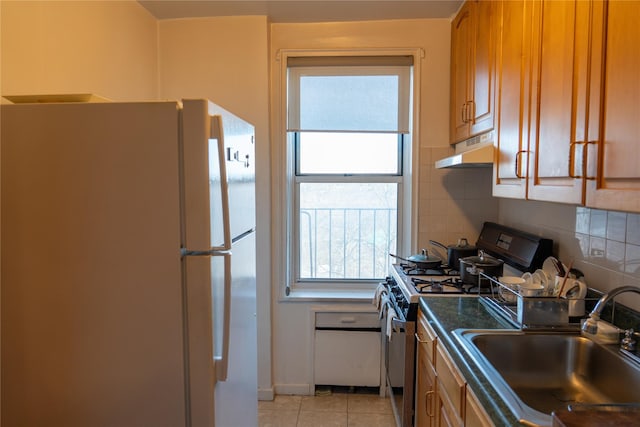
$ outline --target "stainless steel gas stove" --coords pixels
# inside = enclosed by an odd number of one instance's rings
[[[385,365],[387,377],[387,389],[390,395],[397,427],[413,427],[413,418],[415,361],[415,335],[420,296],[436,297],[449,296],[473,297],[478,295],[478,290],[473,285],[463,284],[457,271],[444,268],[433,270],[417,270],[407,264],[393,264],[390,269],[390,274],[384,283],[388,297],[387,307],[382,309],[382,328],[387,337],[385,348]],[[397,316],[389,320],[390,315]]]
[[[380,305],[383,332],[387,337],[384,350],[388,392],[390,396],[397,427],[412,427],[414,410],[415,340],[416,324],[420,298],[425,296],[432,297],[456,296],[461,297],[476,297],[483,292],[490,292],[490,288],[463,283],[458,272],[445,266],[432,270],[417,270],[413,264],[393,264],[390,269],[390,274],[381,285],[385,288],[385,303]],[[492,256],[502,259],[505,263],[520,271],[535,271],[551,253],[552,241],[493,223],[485,223],[476,246]]]

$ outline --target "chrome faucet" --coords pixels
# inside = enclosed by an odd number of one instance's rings
[[[581,330],[589,334],[596,334],[598,329],[598,323],[601,313],[604,308],[605,304],[619,294],[627,292],[634,292],[640,294],[640,287],[631,286],[627,285],[628,286],[621,286],[610,291],[602,296],[593,309],[588,318],[584,323]]]

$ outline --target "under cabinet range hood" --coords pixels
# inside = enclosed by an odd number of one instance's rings
[[[459,143],[455,147],[455,152],[453,155],[436,161],[435,164],[436,169],[451,168],[492,167],[494,160],[493,131],[489,133],[475,137]]]

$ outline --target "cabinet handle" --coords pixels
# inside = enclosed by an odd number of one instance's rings
[[[586,152],[583,156],[585,179],[590,180],[595,180],[597,175],[597,166],[595,163],[597,160],[597,156],[594,156],[593,159],[589,156],[591,146],[593,146],[597,149],[598,145],[598,141],[586,141]],[[588,161],[591,160],[591,163]]]
[[[435,390],[431,390],[425,393],[425,408],[427,415],[429,418],[433,418],[434,416],[432,398],[435,392]]]
[[[466,123],[466,111],[467,103],[465,103],[462,105],[461,112],[461,119],[462,123]]]
[[[525,150],[521,150],[517,152],[515,158],[515,165],[514,163],[515,171],[515,176],[520,179],[522,179],[525,177],[521,175],[519,169],[519,159],[522,154],[527,153],[527,151]]]
[[[418,333],[416,333],[414,334],[416,339],[418,343],[427,343],[428,341],[429,340],[425,340],[421,339],[421,338]]]
[[[572,178],[582,178],[585,170],[584,153],[584,148],[585,142],[579,141],[575,141],[570,144],[569,157],[568,161],[569,177]],[[582,147],[582,160],[580,163],[580,173],[578,174],[575,173],[576,160],[576,147],[578,146]]]

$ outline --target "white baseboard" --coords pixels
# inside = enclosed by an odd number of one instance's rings
[[[313,395],[315,391],[315,386],[312,384],[278,384],[274,386],[275,394],[290,395]]]
[[[266,389],[258,389],[258,400],[261,401],[273,401],[275,396],[275,393],[273,388],[270,388]]]

